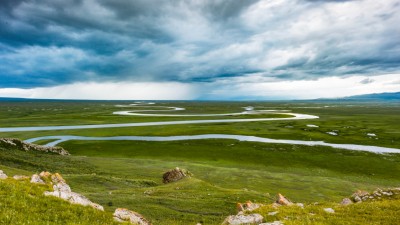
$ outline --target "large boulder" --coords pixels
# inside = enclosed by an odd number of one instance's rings
[[[190,177],[192,174],[188,171],[184,169],[181,169],[177,167],[176,168],[166,172],[166,173],[163,174],[163,183],[166,183],[175,182],[182,179],[186,177]]]
[[[8,177],[1,169],[0,172],[0,179],[7,179]]]
[[[241,214],[237,214],[239,215],[232,215],[227,217],[222,224],[225,225],[235,225],[254,224],[258,224],[262,223],[263,219],[263,217],[259,214],[251,214],[247,215]]]
[[[123,208],[117,208],[114,213],[113,216],[116,221],[121,222],[130,222],[131,224],[138,225],[150,225],[152,224],[143,217],[143,216],[136,212]]]

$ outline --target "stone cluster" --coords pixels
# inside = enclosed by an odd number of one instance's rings
[[[346,198],[342,200],[341,205],[347,205],[355,203],[360,203],[366,201],[375,200],[390,197],[394,195],[400,194],[400,188],[392,188],[385,190],[379,188],[374,191],[370,193],[370,192],[365,191],[361,190],[356,191],[350,198]]]
[[[15,138],[0,138],[0,147],[3,147],[12,149],[16,149],[26,151],[31,151],[50,152],[55,153],[61,155],[70,155],[68,151],[67,151],[61,147],[56,146],[54,147],[38,145],[30,143],[27,143]]]

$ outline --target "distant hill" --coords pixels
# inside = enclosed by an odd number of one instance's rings
[[[392,93],[376,93],[372,94],[358,95],[346,97],[345,97],[341,99],[358,100],[400,100],[400,92],[396,92]]]
[[[361,102],[400,102],[400,92],[392,92],[390,93],[378,93],[359,95],[349,96],[345,97],[335,98],[323,98],[310,100],[308,101],[312,101],[335,102],[339,101],[340,102],[344,101]]]

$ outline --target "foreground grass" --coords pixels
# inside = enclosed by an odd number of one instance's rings
[[[290,195],[291,199],[298,202],[327,201],[337,202],[357,189],[373,190],[378,187],[398,186],[400,181],[398,177],[400,156],[348,151],[322,147],[313,147],[254,143],[223,140],[184,141],[155,143],[154,142],[114,141],[72,141],[63,143],[73,156],[62,156],[37,152],[27,152],[10,149],[0,149],[0,168],[10,175],[17,174],[30,174],[44,170],[62,173],[73,190],[104,206],[106,211],[112,212],[118,207],[124,207],[139,212],[156,224],[195,224],[199,222],[206,224],[220,224],[227,215],[236,213],[235,203],[249,201],[266,203],[273,201],[275,194],[279,192]],[[161,179],[163,172],[177,166],[188,169],[195,177],[170,184],[164,185]]]
[[[399,212],[400,208],[400,197],[396,195],[393,197],[380,200],[363,202],[359,204],[354,204],[346,206],[342,206],[336,203],[331,202],[327,202],[306,204],[304,208],[294,206],[274,208],[270,206],[266,206],[256,211],[263,215],[266,221],[281,221],[288,225],[306,224],[321,225],[325,225],[329,224],[334,225],[360,225],[369,224],[373,225],[384,224],[398,224],[400,220],[400,216]],[[330,208],[334,209],[335,213],[328,213],[324,211],[324,208]],[[272,212],[279,212],[275,215],[267,215]]]
[[[73,205],[63,200],[58,199],[54,197],[44,197],[43,192],[46,190],[50,190],[48,186],[44,185],[34,185],[29,183],[29,181],[16,181],[10,178],[6,180],[0,180],[0,224],[8,225],[31,224],[39,225],[46,224],[109,224],[119,224],[113,221],[111,213],[103,212],[91,208],[78,205]]]

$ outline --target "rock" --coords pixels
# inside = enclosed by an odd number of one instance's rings
[[[302,203],[296,203],[295,205],[299,207],[304,208],[304,204]]]
[[[353,198],[355,202],[361,202],[362,201],[360,197],[358,196],[356,196]]]
[[[46,171],[43,171],[38,175],[43,178],[47,178],[51,177],[52,174],[50,172]]]
[[[7,179],[8,177],[1,169],[0,172],[0,179]]]
[[[21,175],[15,175],[14,174],[13,179],[18,180],[22,180],[31,178],[29,176]]]
[[[237,203],[237,208],[238,212],[246,211],[250,211],[250,212],[255,210],[261,207],[262,206],[264,205],[261,204],[253,203],[250,201],[245,202],[247,203]]]
[[[353,204],[353,201],[352,200],[348,198],[344,198],[340,204],[344,206],[348,205]]]
[[[375,196],[382,196],[382,194],[380,192],[376,191],[374,191],[373,194]]]
[[[359,202],[367,200],[369,196],[369,192],[361,190],[360,190],[356,191],[356,192],[352,194],[351,199],[355,202]]]
[[[293,205],[293,203],[281,194],[279,192],[277,198],[276,203],[277,203],[281,205]]]
[[[150,225],[152,224],[148,221],[141,215],[140,214],[130,210],[123,208],[117,208],[114,213],[113,216],[116,221],[121,222],[129,222],[136,225]]]
[[[387,196],[391,196],[394,194],[392,192],[388,191],[389,192],[383,191],[382,194]]]
[[[331,208],[324,208],[324,211],[328,213],[335,213],[335,211]]]
[[[276,208],[275,209],[280,207],[281,205],[275,202],[271,204],[272,208]]]
[[[369,192],[361,190],[356,191],[355,193],[353,193],[352,197],[359,196],[359,197],[363,197],[369,195]]]
[[[225,225],[233,225],[250,224],[258,224],[262,223],[263,217],[259,214],[251,214],[247,215],[239,214],[237,215],[232,215],[227,217],[222,224]]]
[[[56,174],[52,174],[51,177],[52,182],[56,184],[61,183],[66,183],[66,182],[59,173],[54,173]]]
[[[273,222],[262,223],[258,225],[282,225],[284,224],[280,221],[275,221]]]
[[[175,182],[182,179],[186,177],[190,177],[192,175],[189,171],[176,167],[175,169],[168,171],[167,172],[163,174],[163,183],[166,183]]]
[[[68,201],[73,204],[77,204],[85,206],[90,206],[94,208],[99,210],[104,211],[104,209],[101,205],[91,202],[89,199],[82,195],[74,192],[73,193],[70,187],[65,181],[60,174],[56,173],[52,175],[51,174],[51,179],[54,185],[53,186],[53,192],[46,191],[44,194],[46,196],[52,196],[60,198]]]
[[[33,183],[38,184],[45,184],[45,183],[41,178],[39,175],[35,174],[33,176],[32,174],[31,181],[29,182]]]
[[[103,211],[104,211],[104,207],[96,203],[91,203],[90,206],[98,210]]]
[[[278,214],[278,211],[273,211],[275,212],[270,212],[266,215],[273,216],[275,215]]]
[[[27,143],[15,138],[0,138],[0,147],[4,147],[8,148],[21,150],[26,151],[33,151],[50,152],[55,153],[61,155],[70,155],[68,151],[67,151],[61,147],[56,146],[54,147],[38,145],[30,143]]]

